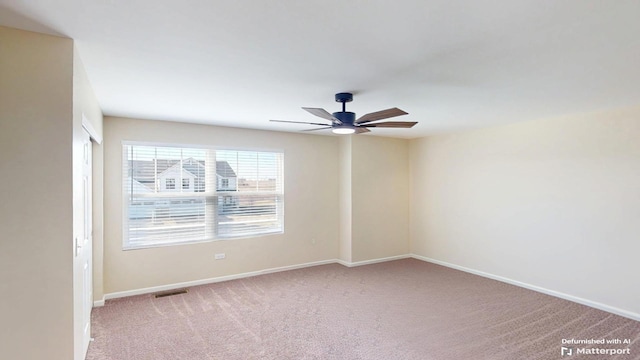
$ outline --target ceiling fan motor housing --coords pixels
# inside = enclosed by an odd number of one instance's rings
[[[353,125],[355,121],[355,116],[357,115],[353,112],[348,112],[344,111],[342,112],[334,112],[332,115],[336,118],[342,122],[342,124],[349,125]]]

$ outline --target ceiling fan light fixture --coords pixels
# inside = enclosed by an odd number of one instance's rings
[[[336,127],[332,129],[332,131],[334,134],[347,135],[355,133],[355,128],[349,127]]]

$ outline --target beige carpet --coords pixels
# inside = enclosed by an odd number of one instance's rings
[[[145,295],[107,301],[104,307],[93,309],[92,325],[95,341],[91,343],[87,359],[129,360],[136,359],[407,359],[561,359],[562,339],[629,339],[632,344],[580,345],[564,345],[572,348],[573,354],[565,359],[640,359],[640,322],[521,288],[413,259],[408,259],[352,268],[333,264],[190,288],[189,293],[161,298]],[[613,355],[576,354],[580,348],[620,349],[631,354]]]

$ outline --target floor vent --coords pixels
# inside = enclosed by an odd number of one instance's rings
[[[188,293],[188,289],[174,289],[176,290],[172,290],[154,294],[155,298],[159,298]]]

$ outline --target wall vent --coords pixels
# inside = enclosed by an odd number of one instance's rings
[[[168,291],[167,291],[154,294],[155,299],[156,298],[159,298],[188,293],[188,289],[176,289]]]

